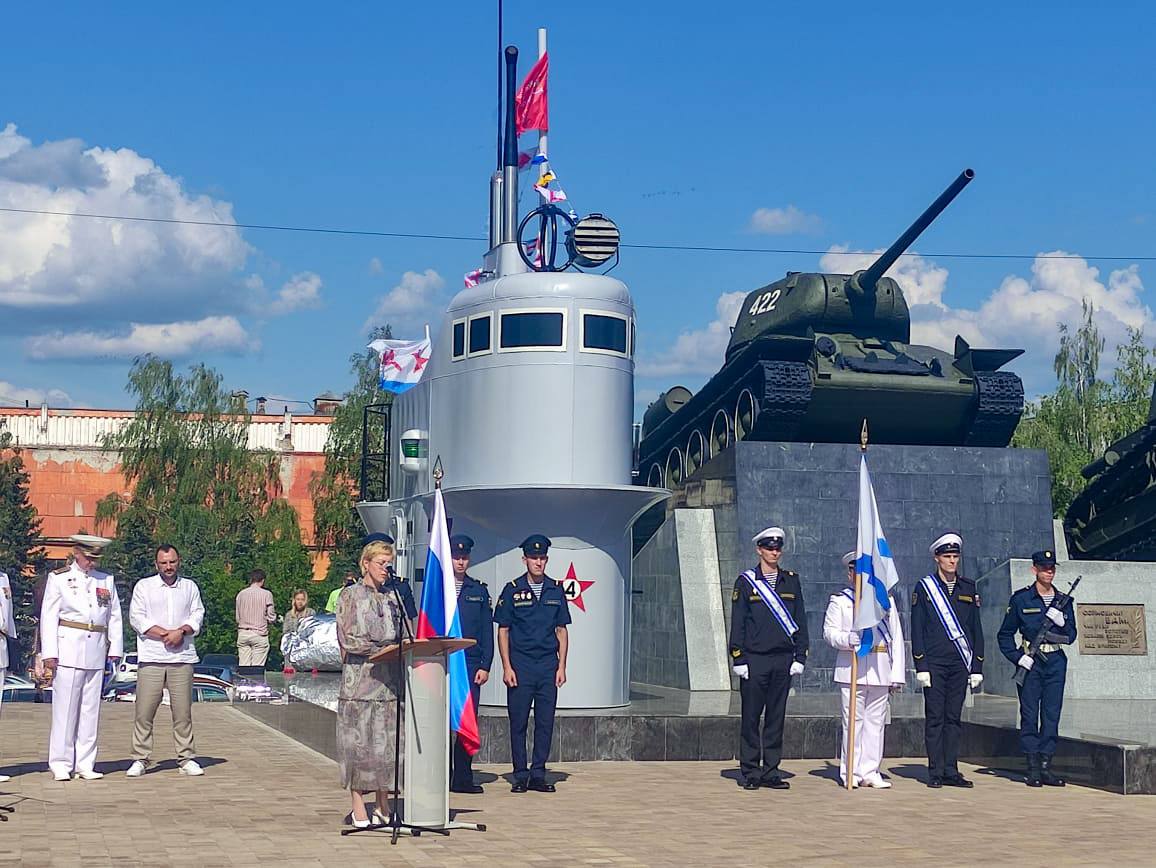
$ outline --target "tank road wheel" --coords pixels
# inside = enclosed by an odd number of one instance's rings
[[[735,412],[735,438],[737,442],[746,438],[753,429],[757,415],[757,405],[751,390],[745,389],[739,394]]]
[[[655,463],[651,465],[647,478],[647,486],[654,488],[662,488],[664,484],[663,481],[663,470],[660,464]]]
[[[669,488],[674,488],[682,485],[684,477],[684,465],[682,453],[679,449],[675,448],[670,451],[668,456],[665,475]]]
[[[686,450],[686,466],[685,473],[687,477],[692,476],[703,465],[705,456],[705,441],[701,433],[697,429],[690,434]]]
[[[1022,415],[1024,404],[1023,384],[1019,377],[1012,372],[998,371],[994,372],[979,372],[975,374],[978,404],[975,415],[964,439],[965,446],[1007,447]]]
[[[718,410],[712,422],[709,440],[709,457],[713,458],[720,454],[732,444],[731,435],[731,424],[729,418],[724,410]]]
[[[761,363],[763,379],[763,395],[759,407],[757,436],[759,440],[788,441],[795,440],[805,418],[812,394],[812,383],[810,369],[805,362],[764,361]]]

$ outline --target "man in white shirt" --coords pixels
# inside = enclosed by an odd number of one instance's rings
[[[56,781],[68,781],[73,774],[79,779],[94,780],[104,776],[94,770],[103,679],[106,661],[118,662],[123,653],[122,613],[113,576],[96,568],[96,560],[110,540],[101,537],[79,534],[73,536],[73,561],[67,566],[51,572],[46,583],[40,622],[43,662],[47,678],[53,685],[52,718],[49,748],[49,766]]]
[[[128,777],[140,777],[148,768],[152,751],[154,720],[165,689],[169,691],[173,733],[180,773],[192,776],[204,775],[203,768],[196,762],[191,709],[194,666],[198,659],[193,638],[201,629],[204,611],[199,588],[192,580],[179,575],[180,555],[174,546],[166,544],[157,548],[156,556],[157,574],[138,581],[133,591],[130,609],[130,623],[137,635],[138,670],[132,748],[134,761],[126,773]]]
[[[3,693],[2,688],[9,663],[7,639],[16,639],[11,587],[8,575],[0,569],[0,702],[2,702]],[[9,781],[10,777],[6,775],[0,774],[0,783]]]

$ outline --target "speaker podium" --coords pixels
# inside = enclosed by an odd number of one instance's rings
[[[434,830],[470,829],[484,831],[485,825],[451,821],[449,815],[449,760],[451,744],[449,734],[448,654],[476,645],[476,640],[445,637],[431,637],[387,646],[369,658],[373,662],[393,661],[399,653],[403,656],[405,681],[404,778],[404,822],[409,825]]]

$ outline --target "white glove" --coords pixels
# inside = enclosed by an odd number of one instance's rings
[[[852,631],[847,634],[848,651],[857,651],[862,642],[860,634],[858,631]]]
[[[982,674],[971,674],[969,677],[969,686],[973,691],[978,689],[983,682],[983,678]]]
[[[747,664],[743,664],[741,665],[736,665],[732,667],[732,671],[741,679],[747,679],[749,676],[749,668]]]
[[[1046,612],[1046,617],[1054,623],[1058,627],[1064,627],[1066,619],[1063,613],[1057,609],[1053,608],[1049,608]]]
[[[931,676],[930,672],[916,672],[916,680],[919,685],[924,688],[931,688]]]
[[[789,675],[792,676],[801,675],[804,670],[804,664],[796,661],[791,664]]]
[[[1022,667],[1026,670],[1031,670],[1034,664],[1034,658],[1024,653],[1017,662],[1017,666]]]

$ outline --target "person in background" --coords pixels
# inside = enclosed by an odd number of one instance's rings
[[[237,644],[238,648],[239,667],[263,671],[267,660],[270,646],[268,633],[269,625],[277,620],[272,593],[263,586],[267,575],[260,569],[254,569],[248,575],[249,585],[237,595],[235,609],[238,632]]]
[[[125,775],[131,778],[141,777],[150,765],[155,717],[165,690],[169,693],[173,735],[180,774],[199,777],[205,773],[196,760],[192,715],[194,666],[198,659],[193,637],[200,632],[205,614],[198,586],[189,578],[179,575],[180,556],[174,545],[162,544],[155,552],[156,574],[138,581],[133,590],[130,606],[130,624],[137,635],[138,671],[132,742],[133,762]]]
[[[349,587],[356,583],[358,577],[352,572],[348,572],[344,578],[341,586],[330,592],[325,607],[325,613],[333,613],[336,611],[338,598],[344,589]]]
[[[287,635],[296,632],[302,620],[315,615],[316,611],[308,606],[308,593],[303,589],[298,589],[293,592],[291,607],[283,618],[283,633]]]
[[[3,686],[7,670],[9,666],[8,645],[8,640],[16,638],[11,586],[7,573],[0,569],[0,688]],[[0,783],[10,781],[9,775],[0,774]],[[3,691],[0,689],[0,703],[2,705]]]

